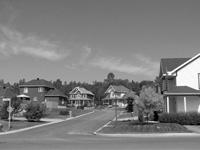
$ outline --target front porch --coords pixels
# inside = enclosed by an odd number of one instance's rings
[[[90,107],[94,105],[93,100],[87,99],[88,100],[84,99],[72,99],[74,100],[69,100],[69,104],[67,105],[77,107],[81,106]]]
[[[114,105],[112,106],[116,105],[121,108],[125,108],[127,105],[127,100],[125,99],[103,99],[103,105]]]
[[[200,91],[198,90],[193,89],[189,87],[185,87],[185,86],[183,87],[176,87],[173,89],[164,93],[164,100],[165,112],[169,113],[188,112],[196,112],[200,113]]]

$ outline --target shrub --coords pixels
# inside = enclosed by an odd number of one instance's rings
[[[32,101],[28,104],[27,105],[27,106],[25,110],[27,111],[24,113],[24,117],[29,121],[38,121],[43,117],[45,116],[45,111],[46,109],[45,105],[44,105],[39,102],[36,102]]]
[[[8,104],[9,103],[2,103],[0,107],[0,118],[3,119],[8,119],[9,114],[7,110]]]
[[[188,113],[173,113],[169,114],[167,113],[163,113],[159,115],[159,121],[163,123],[177,123],[183,125],[200,125],[200,114],[196,112],[190,112]]]
[[[61,115],[65,116],[69,115],[69,110],[62,110],[58,113]]]
[[[133,104],[131,103],[129,103],[126,108],[127,112],[133,112]]]
[[[77,106],[77,109],[81,109],[84,110],[84,106]]]

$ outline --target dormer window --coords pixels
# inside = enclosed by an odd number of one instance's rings
[[[28,93],[28,88],[24,88],[23,91],[23,93]]]
[[[44,88],[43,87],[39,87],[38,90],[39,93],[44,92]]]

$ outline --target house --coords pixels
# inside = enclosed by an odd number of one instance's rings
[[[200,53],[191,58],[165,58],[161,59],[160,64],[160,72],[159,76],[161,80],[162,84],[161,88],[161,92],[164,96],[165,111],[169,113],[184,112],[200,112]]]
[[[84,106],[89,107],[94,106],[94,94],[86,89],[82,87],[75,87],[69,94],[69,105],[77,107],[80,106]]]
[[[106,94],[105,98],[102,99],[103,103],[103,105],[118,105],[118,106],[123,108],[127,106],[127,101],[125,97],[128,94],[134,92],[129,89],[121,85],[115,86],[117,85],[110,85],[106,91],[105,92],[105,96]]]
[[[45,101],[47,108],[52,108],[50,109],[59,108],[66,108],[67,104],[67,96],[60,91],[61,90],[55,89],[53,89],[49,91],[48,92],[45,96]]]
[[[54,88],[51,82],[47,81],[46,80],[37,78],[27,82],[20,85],[19,84],[20,90],[20,95],[25,95],[29,97],[31,99],[29,100],[44,102],[46,103],[47,108],[53,109],[54,108],[59,108],[59,106],[64,106],[67,102],[67,97],[60,91]]]

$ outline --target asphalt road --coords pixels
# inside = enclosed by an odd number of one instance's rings
[[[68,150],[104,150],[124,150],[128,149],[135,150],[143,149],[154,150],[158,149],[161,150],[173,149],[184,150],[190,150],[194,149],[199,150],[200,148],[200,138],[196,137],[165,137],[155,138],[157,137],[149,138],[145,138],[123,137],[106,137],[95,135],[92,133],[114,117],[114,111],[110,110],[105,111],[98,111],[92,114],[75,119],[52,125],[47,126],[18,133],[7,135],[0,135],[0,150],[61,150],[59,149]]]

